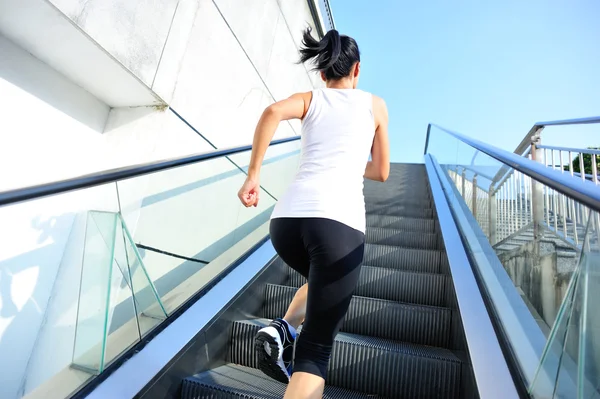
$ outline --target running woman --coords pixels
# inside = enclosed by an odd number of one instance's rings
[[[270,236],[276,252],[286,264],[307,278],[308,283],[299,289],[283,318],[274,320],[269,326],[260,330],[256,337],[256,350],[261,370],[270,377],[288,384],[284,399],[322,398],[333,343],[346,313],[358,279],[364,251],[366,222],[363,189],[364,178],[384,182],[389,174],[388,114],[385,102],[380,98],[357,88],[360,70],[360,53],[355,40],[332,29],[318,42],[308,28],[303,34],[301,62],[312,61],[325,83],[325,88],[295,94],[266,108],[256,127],[247,179],[237,195],[246,207],[257,206],[259,201],[260,169],[266,151],[280,122],[296,118],[302,120],[300,165],[294,180],[277,203],[271,217]],[[296,331],[302,323],[302,330],[299,336]],[[293,348],[297,335],[295,354]]]

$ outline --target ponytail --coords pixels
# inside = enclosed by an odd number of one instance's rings
[[[353,65],[360,60],[358,47],[354,39],[344,35],[340,36],[339,32],[335,29],[328,31],[326,35],[319,41],[314,38],[311,34],[311,29],[309,26],[303,33],[303,46],[300,50],[300,62],[303,63],[312,60],[314,65],[314,69],[324,72],[327,79],[339,79],[348,76]]]

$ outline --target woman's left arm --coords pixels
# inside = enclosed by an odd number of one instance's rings
[[[305,93],[297,93],[286,99],[272,104],[265,109],[257,125],[254,136],[250,163],[246,180],[238,193],[239,200],[247,207],[257,206],[259,201],[260,171],[266,151],[271,141],[280,122],[285,120],[296,119],[302,119],[306,113],[311,100],[312,92]]]

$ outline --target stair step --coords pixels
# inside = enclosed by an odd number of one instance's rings
[[[404,205],[396,206],[392,206],[376,205],[366,204],[365,206],[366,214],[386,215],[393,216],[405,216],[417,218],[429,219],[433,218],[433,213],[432,209],[425,208],[421,207],[413,207]]]
[[[408,248],[404,248],[395,246],[372,244],[367,243],[365,246],[365,251],[363,260],[363,264],[378,267],[384,267],[408,271],[412,271],[426,273],[442,273],[442,270],[447,270],[447,258],[444,251],[438,250],[428,250]]]
[[[355,295],[367,297],[391,300],[400,302],[442,307],[446,305],[446,287],[448,276],[440,274],[421,273],[369,266],[362,266],[359,279],[355,291]],[[289,278],[286,284],[293,287],[298,288],[306,283],[306,279],[296,271],[288,267]]]
[[[217,368],[206,371],[195,376],[184,379],[182,384],[181,393],[181,399],[232,399],[236,398],[253,399],[282,399],[287,385],[274,380],[267,376],[257,369],[231,364],[227,364]],[[364,399],[378,398],[378,396],[361,393],[326,385],[323,396],[324,399]]]
[[[351,301],[350,305],[340,331],[425,345],[448,348],[451,315],[450,309],[446,308],[401,303],[382,299],[354,296]],[[269,319],[283,317],[297,290],[295,287],[267,284],[265,294],[265,301],[262,311],[262,317]]]
[[[414,398],[418,397],[435,398],[451,398],[458,397],[461,375],[461,361],[450,351],[445,349],[398,342],[380,338],[344,333],[339,333],[334,342],[328,373],[327,384],[359,392],[372,393],[391,398]],[[232,333],[232,338],[228,362],[257,369],[257,360],[254,350],[254,338],[258,330],[270,323],[266,318],[234,322]]]
[[[370,227],[366,231],[365,238],[367,243],[386,245],[399,246],[407,248],[430,249],[435,250],[440,248],[440,238],[438,234],[426,233],[415,234],[415,232],[408,232],[395,229]]]
[[[371,227],[382,228],[388,228],[406,231],[410,231],[428,233],[435,233],[435,221],[432,219],[415,218],[398,216],[376,215],[366,215],[367,232]]]

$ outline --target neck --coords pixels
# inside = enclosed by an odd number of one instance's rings
[[[344,79],[336,80],[331,80],[326,82],[326,86],[327,88],[338,89],[353,89],[354,87],[352,79],[348,78],[342,78]]]

